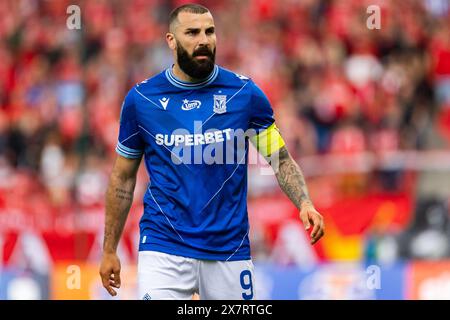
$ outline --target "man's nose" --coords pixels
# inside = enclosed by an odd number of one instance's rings
[[[198,45],[200,46],[204,46],[208,45],[208,38],[205,32],[201,32],[199,35],[199,41]]]

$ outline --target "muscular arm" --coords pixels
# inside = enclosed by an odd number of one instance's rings
[[[272,154],[268,160],[274,171],[280,187],[283,191],[300,211],[300,217],[307,231],[312,224],[313,228],[311,234],[311,243],[314,244],[324,235],[324,225],[323,218],[315,209],[309,197],[307,186],[301,169],[289,153],[286,146],[282,146],[276,153]]]
[[[283,191],[300,211],[302,206],[302,205],[311,204],[305,180],[301,169],[291,156],[285,146],[283,146],[276,155],[271,157],[271,164],[275,172],[276,177],[280,186]]]
[[[119,288],[121,283],[120,278],[120,261],[116,253],[119,241],[132,203],[134,190],[136,182],[136,175],[141,159],[128,159],[118,155],[115,161],[109,182],[106,194],[106,212],[102,262],[99,271],[103,285],[110,295],[114,296],[118,293],[112,288]]]
[[[109,253],[116,252],[117,248],[133,199],[133,194],[136,182],[136,175],[140,163],[140,159],[128,159],[121,156],[117,156],[110,178],[106,195],[106,208],[105,227],[103,251]]]

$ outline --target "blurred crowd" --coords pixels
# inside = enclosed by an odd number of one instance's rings
[[[450,4],[448,0],[367,1],[355,0],[336,1],[328,0],[214,0],[198,2],[212,10],[218,33],[217,64],[251,77],[267,94],[274,108],[277,121],[289,148],[296,158],[313,155],[410,150],[448,149],[450,137]],[[132,86],[171,65],[172,59],[165,42],[168,15],[174,7],[187,1],[143,0],[95,0],[85,1],[1,0],[0,8],[0,207],[47,211],[51,209],[63,215],[65,208],[101,206],[117,139],[120,107],[125,94]],[[73,31],[67,28],[67,6],[77,4],[81,10],[81,28]],[[367,20],[371,14],[366,11],[368,5],[378,5],[381,10],[380,29],[368,29]]]

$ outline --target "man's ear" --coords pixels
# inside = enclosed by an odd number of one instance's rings
[[[176,48],[176,42],[174,34],[169,32],[170,33],[166,33],[166,41],[168,45],[171,50],[175,50]]]

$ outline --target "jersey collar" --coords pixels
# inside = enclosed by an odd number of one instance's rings
[[[217,78],[219,69],[217,65],[214,65],[214,69],[209,76],[205,79],[198,82],[187,82],[180,80],[173,75],[172,67],[166,69],[165,74],[166,77],[169,82],[175,86],[180,88],[187,89],[196,89],[204,87],[210,84]]]

